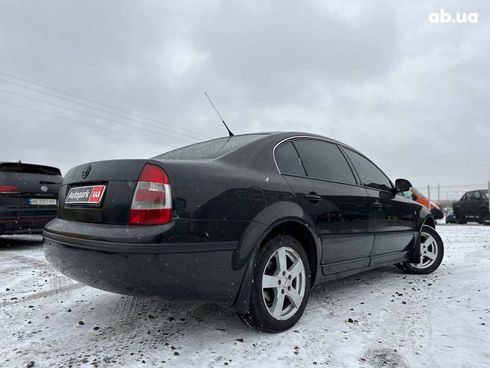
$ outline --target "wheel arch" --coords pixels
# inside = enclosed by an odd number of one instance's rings
[[[267,208],[260,214],[255,219],[246,230],[238,248],[233,255],[233,268],[237,269],[242,267],[246,267],[242,280],[241,286],[234,304],[235,308],[240,312],[246,312],[248,308],[253,281],[252,277],[254,268],[257,261],[257,256],[260,250],[269,239],[279,234],[290,235],[300,242],[305,249],[309,260],[311,275],[311,285],[314,286],[318,279],[321,268],[319,264],[322,256],[321,251],[321,241],[311,219],[307,217],[299,205],[293,202],[288,202]],[[287,213],[291,216],[285,217],[278,217],[279,213]],[[252,280],[252,282],[247,282],[247,280]]]
[[[298,241],[304,249],[307,255],[309,263],[311,275],[311,286],[315,286],[317,279],[319,266],[319,262],[321,259],[321,247],[308,224],[302,222],[297,219],[285,219],[279,222],[269,229],[266,236],[263,239],[259,246],[260,250],[267,242],[267,241],[278,235],[289,235]]]
[[[434,218],[431,216],[427,216],[424,221],[422,225],[422,226],[426,225],[430,227],[435,229],[436,225]]]
[[[418,232],[420,232],[423,226],[426,225],[431,227],[435,229],[436,227],[436,223],[434,218],[430,211],[426,208],[422,207],[419,213],[419,215],[417,221],[417,226],[416,228]]]
[[[419,259],[420,253],[421,231],[424,225],[426,225],[434,229],[436,228],[436,223],[434,217],[426,207],[422,207],[419,213],[416,225],[416,232],[411,253],[409,257],[409,260],[415,261]]]

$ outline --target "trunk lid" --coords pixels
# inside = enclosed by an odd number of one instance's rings
[[[58,214],[59,218],[72,221],[109,224],[127,224],[134,193],[140,174],[145,164],[152,162],[150,160],[114,160],[94,162],[80,165],[69,170],[65,176],[60,191]],[[73,199],[67,200],[71,189],[73,193],[85,191],[76,189],[83,187],[100,189],[102,185],[104,189],[99,203],[73,203]]]

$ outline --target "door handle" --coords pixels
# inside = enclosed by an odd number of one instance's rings
[[[377,209],[379,210],[382,209],[383,206],[382,203],[377,200],[374,202],[373,202],[372,206]]]
[[[314,204],[318,204],[321,200],[321,196],[320,196],[315,193],[308,193],[310,194],[305,194],[304,197],[305,199]]]

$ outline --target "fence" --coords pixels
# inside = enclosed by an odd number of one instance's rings
[[[450,207],[454,201],[458,201],[466,192],[474,190],[481,190],[490,189],[490,181],[486,183],[472,184],[450,185],[440,185],[442,184],[419,186],[415,185],[416,189],[424,195],[432,200],[441,203],[441,207]]]

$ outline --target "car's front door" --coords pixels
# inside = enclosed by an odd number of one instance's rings
[[[323,254],[321,260],[324,274],[330,274],[365,267],[369,265],[369,258],[373,243],[373,220],[370,213],[368,197],[366,190],[358,185],[351,169],[346,159],[337,145],[327,141],[316,139],[302,139],[298,138],[293,141],[289,141],[276,148],[276,160],[281,172],[294,191],[298,202],[304,210],[313,220],[321,237]]]
[[[478,217],[480,208],[481,201],[482,197],[480,191],[474,191],[470,193],[466,206],[465,212],[466,216],[470,218],[474,218]]]
[[[374,243],[371,255],[372,259],[371,264],[384,263],[391,259],[396,260],[400,258],[413,247],[416,231],[416,221],[420,207],[417,203],[401,195],[396,194],[392,184],[388,178],[380,169],[364,156],[348,148],[342,148],[350,160],[366,190],[368,191],[372,208],[375,215],[375,236]]]
[[[465,218],[467,214],[467,210],[469,198],[471,192],[466,192],[461,198],[458,204],[458,207],[457,216],[463,219]]]

